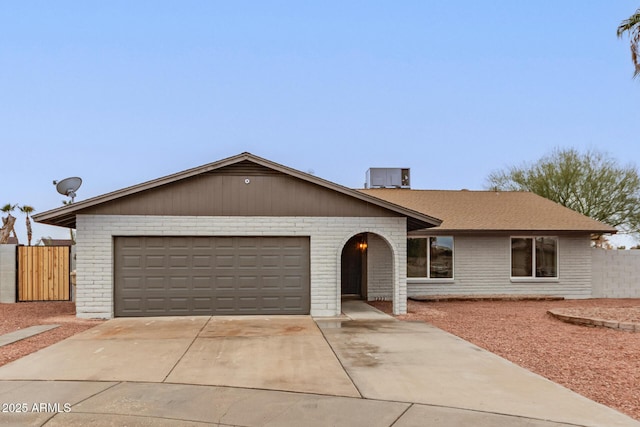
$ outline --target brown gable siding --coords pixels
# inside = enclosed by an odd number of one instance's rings
[[[407,222],[407,231],[432,227],[442,223],[439,219],[412,210],[276,163],[245,152],[235,156],[115,191],[44,212],[33,215],[35,221],[52,225],[75,228],[77,214],[184,215],[205,215],[296,216],[405,217]]]
[[[80,210],[78,214],[129,215],[209,216],[334,216],[381,217],[398,216],[400,215],[378,206],[250,162],[245,161],[130,195]]]

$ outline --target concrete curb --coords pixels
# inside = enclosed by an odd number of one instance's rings
[[[0,347],[25,339],[56,328],[61,325],[36,325],[5,334],[0,336]]]
[[[490,295],[436,295],[414,296],[407,297],[410,300],[424,302],[444,302],[467,301],[557,301],[564,300],[564,297],[549,295],[521,295],[499,294],[494,294]]]
[[[611,328],[629,332],[640,332],[640,323],[628,322],[619,322],[615,320],[611,320],[595,318],[583,317],[564,313],[560,310],[548,310],[547,313],[556,318],[562,321],[569,323],[587,326]]]

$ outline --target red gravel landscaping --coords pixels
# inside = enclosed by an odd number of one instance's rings
[[[92,327],[103,321],[97,320],[84,320],[75,318],[75,304],[71,302],[26,302],[28,303],[0,304],[0,335],[35,325],[54,324],[59,324],[59,327],[43,333],[5,346],[0,347],[0,366],[55,343]]]
[[[598,402],[620,411],[640,421],[640,333],[622,331],[607,328],[582,326],[563,322],[548,315],[547,310],[557,308],[571,309],[572,313],[584,313],[588,315],[615,314],[626,321],[638,319],[637,315],[640,299],[591,299],[586,300],[536,301],[468,301],[426,302],[408,301],[408,315],[398,317],[403,320],[415,320],[424,321],[460,337]],[[371,302],[370,304],[386,312],[391,313],[391,302]]]

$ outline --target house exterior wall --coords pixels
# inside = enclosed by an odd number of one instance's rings
[[[237,164],[153,188],[84,209],[80,214],[103,215],[111,214],[122,215],[217,216],[275,216],[386,217],[397,217],[398,214],[376,205],[298,178],[247,162]]]
[[[640,250],[609,250],[593,248],[591,251],[593,271],[593,298],[640,298]]]
[[[16,245],[12,244],[2,244],[0,247],[0,303],[16,303]]]
[[[367,300],[371,301],[380,299],[391,300],[393,296],[393,260],[391,250],[388,244],[379,235],[369,234],[367,240],[368,245],[367,252]],[[404,264],[402,269],[405,269]]]
[[[407,291],[409,296],[432,295],[495,295],[499,294],[522,295],[550,295],[576,299],[591,297],[591,252],[589,236],[559,236],[558,240],[559,262],[557,279],[542,280],[515,281],[510,278],[511,264],[510,266],[511,235],[454,235],[454,278],[425,280],[407,278]]]
[[[343,246],[353,235],[364,232],[376,233],[387,241],[393,257],[393,265],[406,266],[406,217],[252,217],[165,216],[106,215],[77,215],[77,267],[76,307],[78,318],[113,318],[113,236],[131,236],[152,235],[165,236],[196,235],[219,236],[310,236],[311,290],[311,316],[332,316],[340,314],[340,258]],[[392,274],[394,303],[394,313],[406,313],[406,273],[403,267],[394,269]]]

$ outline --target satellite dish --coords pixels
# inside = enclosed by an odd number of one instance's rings
[[[62,180],[58,182],[59,181],[52,181],[56,187],[57,191],[61,194],[67,196],[71,198],[71,202],[73,202],[76,195],[76,191],[78,190],[82,183],[82,179],[78,177],[71,177]]]

